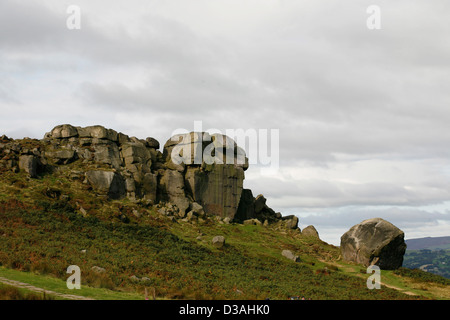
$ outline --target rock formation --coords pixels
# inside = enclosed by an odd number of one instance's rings
[[[406,248],[403,231],[402,231],[389,222],[379,218],[372,218],[364,221],[354,226],[341,237],[341,242],[340,247],[342,256],[344,260],[359,263],[367,266],[376,265],[383,269],[396,269],[402,266],[403,258]]]
[[[64,124],[55,127],[40,140],[26,138],[17,141],[4,136],[0,137],[0,172],[7,170],[15,172],[24,171],[32,178],[36,178],[41,173],[59,169],[70,170],[70,178],[82,181],[97,194],[113,200],[127,198],[133,201],[144,201],[148,204],[157,206],[156,210],[165,215],[188,221],[195,221],[206,216],[216,216],[226,223],[250,220],[255,224],[266,224],[277,223],[281,228],[294,230],[298,229],[298,218],[294,216],[284,217],[267,206],[265,196],[259,195],[255,198],[250,189],[243,189],[244,172],[248,167],[248,161],[243,150],[231,139],[225,135],[194,132],[172,136],[164,145],[162,152],[158,150],[160,146],[159,142],[153,138],[139,139],[98,125],[85,127],[80,127]]]
[[[223,218],[234,218],[240,201],[243,187],[244,171],[248,168],[247,161],[244,156],[242,163],[238,163],[238,154],[239,150],[232,141],[233,151],[227,154],[227,149],[231,147],[225,143],[219,143],[219,141],[225,141],[227,137],[217,134],[211,136],[207,133],[191,133],[173,137],[166,142],[163,152],[166,170],[160,182],[163,187],[162,197],[178,205],[181,210],[187,209],[190,202],[194,201],[202,206],[205,212]],[[215,160],[219,159],[220,161],[207,162],[209,156]],[[182,159],[182,163],[177,163],[178,158]],[[210,146],[214,147],[209,151]]]
[[[310,225],[306,227],[301,231],[301,234],[305,236],[317,238],[319,239],[319,235],[317,231],[314,226]]]

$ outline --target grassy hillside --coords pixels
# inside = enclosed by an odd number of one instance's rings
[[[3,284],[0,283],[0,300],[49,300],[53,299],[50,297],[46,297],[43,295],[34,293],[27,290],[21,289],[16,288],[16,287]]]
[[[313,299],[450,299],[449,286],[435,281],[425,281],[419,277],[387,271],[382,273],[382,290],[369,290],[366,286],[367,274],[362,266],[344,263],[340,259],[339,249],[314,238],[305,237],[294,231],[282,231],[262,226],[218,223],[214,218],[199,222],[172,221],[144,203],[135,203],[128,200],[112,201],[99,198],[88,191],[82,181],[71,178],[70,173],[76,167],[46,174],[36,179],[28,179],[24,173],[4,172],[0,177],[0,277],[18,277],[43,288],[51,287],[55,290],[65,290],[66,270],[69,265],[78,265],[82,271],[82,289],[70,293],[100,299],[140,299],[146,289],[155,290],[157,299],[286,299],[292,296],[303,296]],[[216,234],[226,237],[226,245],[218,250],[210,243]],[[280,254],[283,249],[289,249],[302,259],[297,263],[287,259]],[[106,272],[98,274],[91,269],[95,266],[104,268]]]
[[[450,279],[450,237],[428,237],[426,238],[410,239],[406,241],[408,247],[405,254],[403,266],[412,269],[418,269]]]
[[[450,250],[408,250],[405,255],[403,266],[413,269],[419,269],[439,275],[450,279]]]

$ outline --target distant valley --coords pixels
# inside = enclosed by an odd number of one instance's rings
[[[418,269],[445,277],[450,279],[450,237],[430,237],[406,240],[407,248],[404,258],[403,267],[414,269]]]

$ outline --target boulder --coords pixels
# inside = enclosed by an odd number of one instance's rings
[[[189,200],[186,198],[184,188],[184,179],[183,175],[179,172],[174,170],[166,170],[160,180],[160,188],[161,186],[163,196],[169,201],[177,206],[180,211],[180,216],[184,217],[184,215],[189,207]]]
[[[130,280],[134,282],[138,282],[142,280],[140,279],[135,275],[133,275],[129,277]]]
[[[124,134],[120,132],[118,134],[118,142],[120,145],[131,141],[128,135]]]
[[[78,136],[78,132],[77,128],[73,127],[74,126],[67,124],[63,124],[65,125],[60,125],[55,127],[50,133],[51,138],[57,139],[61,139],[74,137]]]
[[[19,158],[19,169],[23,170],[28,173],[31,178],[35,178],[37,175],[37,171],[38,163],[36,159],[33,155],[21,155]]]
[[[257,196],[254,202],[254,210],[256,214],[260,213],[265,207],[266,203],[266,198],[261,194]]]
[[[208,144],[211,139],[210,134],[203,132],[190,132],[192,133],[174,135],[166,142],[163,148],[163,158],[168,161],[174,161],[177,165],[181,162],[187,165],[201,165],[203,161],[203,153],[204,149]]]
[[[298,229],[298,224],[299,220],[297,216],[293,215],[289,215],[281,218],[282,220],[283,225],[288,229],[294,229],[292,230]]]
[[[152,173],[146,173],[143,178],[142,182],[141,182],[139,191],[141,196],[146,199],[155,202],[157,198],[157,175]]]
[[[241,222],[250,219],[257,219],[262,222],[267,221],[267,224],[276,222],[281,219],[281,214],[277,213],[266,204],[266,198],[261,194],[254,198],[251,190],[247,189],[243,189],[241,197],[237,211],[233,220]]]
[[[364,221],[354,226],[341,237],[340,249],[343,260],[362,264],[365,266],[376,265],[383,269],[396,269],[402,266],[403,258],[406,249],[406,245],[404,239],[404,232],[389,222],[380,218],[372,218]]]
[[[146,138],[146,145],[148,148],[159,149],[160,147],[160,143],[155,139],[151,137],[147,137],[149,138]]]
[[[178,135],[174,136],[165,143],[163,151],[163,158],[166,164],[165,167],[180,174],[184,177],[185,195],[202,206],[205,213],[221,217],[222,219],[227,217],[233,219],[238,208],[243,188],[244,172],[243,167],[235,164],[237,160],[236,152],[232,152],[226,153],[226,148],[220,144],[220,140],[227,139],[225,136],[219,135],[212,137],[207,133],[201,132],[190,132],[192,133]]]
[[[293,260],[295,262],[300,262],[300,258],[292,253],[290,250],[283,250],[282,253],[282,255],[288,259]]]
[[[231,223],[231,219],[228,217],[226,217],[221,221],[225,224],[230,224]]]
[[[98,266],[94,266],[90,269],[94,272],[99,274],[107,272],[106,271],[106,269]]]
[[[239,221],[244,221],[255,217],[255,198],[254,198],[251,190],[249,189],[243,189],[242,191],[240,200],[237,211],[235,215],[234,220]]]
[[[98,163],[101,163],[111,165],[114,169],[119,169],[122,163],[118,146],[113,143],[109,143],[111,144],[105,144],[97,145],[93,146],[94,150],[94,161]]]
[[[193,222],[198,220],[198,215],[192,210],[187,213],[185,218],[182,220],[187,221]]]
[[[205,214],[203,207],[199,204],[195,202],[192,202],[190,205],[190,209],[198,216],[204,216]]]
[[[222,248],[225,244],[225,238],[222,236],[215,236],[212,240],[212,244],[217,248]]]
[[[86,172],[86,177],[93,189],[100,193],[107,194],[109,198],[114,199],[120,199],[126,195],[125,183],[121,175],[111,171],[94,170]]]
[[[185,174],[185,180],[188,194],[195,201],[203,206],[204,210],[207,214],[215,215],[223,218],[228,217],[233,219],[236,213],[239,203],[243,187],[244,173],[243,169],[233,165],[219,164],[214,164],[203,167],[188,167]]]
[[[310,225],[306,227],[301,231],[301,233],[304,237],[305,236],[317,238],[319,239],[319,235],[317,231],[314,226]]]
[[[118,133],[112,129],[108,129],[102,126],[98,125],[93,125],[95,126],[90,126],[82,128],[78,127],[77,128],[79,135],[80,138],[91,138],[102,139],[111,141],[116,142],[118,142]]]
[[[140,163],[145,164],[151,166],[151,156],[149,151],[144,144],[137,142],[127,142],[122,145],[122,156],[124,160],[126,166],[136,163]]]
[[[61,150],[55,151],[54,153],[50,155],[53,159],[55,164],[67,164],[73,162],[75,159],[76,161],[76,154],[74,150],[68,149],[63,149]]]
[[[257,220],[259,219],[254,219],[255,218],[251,219],[248,219],[243,221],[243,224],[246,225],[262,225],[261,221]]]

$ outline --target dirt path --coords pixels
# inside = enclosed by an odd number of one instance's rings
[[[40,293],[45,293],[46,295],[50,295],[67,299],[74,300],[96,300],[94,299],[76,295],[64,294],[60,293],[49,290],[42,289],[29,284],[13,280],[8,279],[3,277],[0,277],[0,283],[1,283],[19,288],[21,288]]]
[[[409,291],[405,291],[404,289],[396,287],[396,286],[391,285],[381,282],[380,284],[385,286],[389,288],[397,290],[405,294],[412,296],[417,296],[417,294]]]
[[[321,261],[335,266],[345,271],[346,272],[352,273],[356,276],[363,278],[365,277],[357,272],[356,274],[354,268],[345,266],[340,264],[336,262],[332,262],[328,261],[320,260]],[[380,284],[389,288],[394,289],[408,295],[412,296],[416,296],[417,294],[410,291],[405,291],[407,290],[382,282]]]

